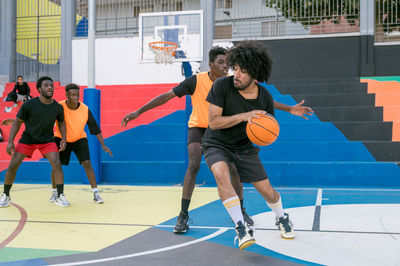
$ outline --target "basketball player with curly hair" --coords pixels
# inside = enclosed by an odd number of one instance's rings
[[[276,214],[276,225],[280,229],[282,238],[293,239],[295,235],[288,214],[284,213],[280,195],[271,185],[266,172],[258,156],[259,149],[252,144],[246,134],[246,122],[251,123],[251,119],[261,114],[267,114],[274,115],[274,101],[269,91],[257,83],[259,82],[268,81],[272,67],[272,60],[267,47],[256,41],[243,41],[228,51],[228,59],[229,65],[234,71],[234,75],[216,80],[206,99],[209,103],[209,110],[208,127],[205,133],[202,146],[205,153],[205,160],[215,177],[220,197],[231,218],[234,222],[240,249],[244,249],[255,243],[254,231],[245,221],[241,211],[239,199],[232,185],[229,172],[229,164],[234,163],[240,177],[240,182],[251,183],[263,197],[268,205]]]

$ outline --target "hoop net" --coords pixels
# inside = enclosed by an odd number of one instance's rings
[[[158,63],[163,63],[167,64],[168,63],[172,63],[174,58],[176,49],[178,48],[178,44],[171,42],[160,41],[156,42],[150,42],[149,45],[150,49],[154,52],[155,56],[155,63],[160,64]]]

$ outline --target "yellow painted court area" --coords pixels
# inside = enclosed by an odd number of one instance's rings
[[[178,187],[123,186],[100,186],[99,190],[106,204],[97,204],[93,203],[90,185],[65,185],[65,194],[71,205],[70,207],[60,207],[47,201],[51,195],[50,185],[39,185],[15,184],[11,191],[12,201],[25,209],[27,213],[27,222],[21,232],[6,247],[84,251],[97,251],[145,230],[153,225],[157,225],[178,215],[180,209],[182,188]],[[16,227],[20,219],[20,214],[17,208],[11,206],[0,209],[0,243],[10,235]],[[216,188],[207,188],[198,187],[192,196],[191,210],[219,199]]]

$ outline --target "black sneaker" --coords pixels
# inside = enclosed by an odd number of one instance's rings
[[[182,211],[181,211],[177,219],[177,222],[174,228],[174,233],[186,233],[189,228],[188,224],[189,218],[188,214],[186,214]]]
[[[251,216],[246,213],[246,209],[244,208],[242,208],[242,212],[245,223],[246,223],[250,226],[253,226],[254,225],[254,221]]]
[[[281,232],[281,237],[285,239],[294,239],[295,237],[295,235],[292,223],[289,218],[289,215],[286,213],[283,214],[286,216],[280,218],[276,217],[276,225]]]

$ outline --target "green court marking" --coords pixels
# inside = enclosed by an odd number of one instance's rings
[[[396,81],[400,83],[400,76],[383,76],[379,77],[363,77],[359,78],[362,80],[363,79],[370,79],[378,81]]]
[[[88,253],[85,251],[79,251],[59,250],[43,249],[23,248],[19,248],[5,247],[0,250],[0,262],[7,262],[23,260],[52,257],[77,254],[84,253]]]

